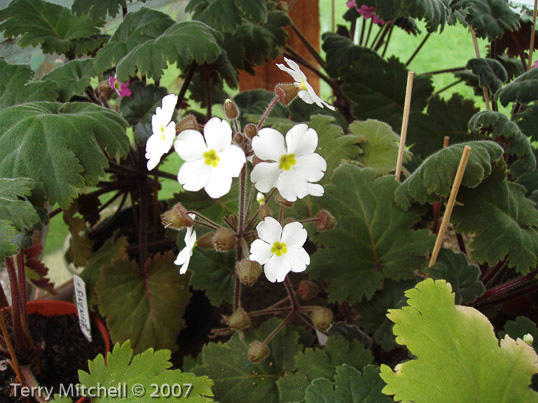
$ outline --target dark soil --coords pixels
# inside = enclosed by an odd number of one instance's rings
[[[30,332],[36,345],[44,344],[44,349],[39,356],[43,370],[40,375],[35,375],[39,385],[48,387],[54,386],[54,393],[59,393],[61,384],[66,388],[71,384],[75,386],[78,382],[78,369],[88,371],[87,362],[105,351],[105,345],[99,332],[94,325],[92,329],[92,343],[88,342],[80,330],[77,315],[66,315],[46,317],[36,314],[30,314],[29,319]],[[15,383],[13,370],[9,367],[4,371],[0,371],[0,403],[24,401],[15,397],[10,397],[10,383]],[[36,367],[32,365],[33,374],[37,374]]]

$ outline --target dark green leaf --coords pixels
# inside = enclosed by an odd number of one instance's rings
[[[526,317],[518,316],[514,321],[510,320],[505,323],[504,330],[508,335],[514,339],[520,338],[521,340],[527,334],[533,335],[533,341],[532,345],[536,352],[538,345],[538,330],[536,324],[532,321]]]
[[[253,115],[261,117],[275,96],[275,93],[262,89],[255,89],[241,92],[234,97],[234,101],[240,109],[240,118],[243,125],[248,122],[245,118],[246,115]],[[288,109],[279,103],[277,103],[270,112],[269,117],[275,117],[287,119],[289,115]]]
[[[7,220],[0,219],[0,259],[2,262],[4,258],[17,254],[18,246],[13,238],[19,233],[13,226],[11,222]]]
[[[376,0],[376,13],[386,21],[393,20],[397,17],[410,17],[425,20],[427,29],[430,32],[437,30],[439,26],[443,28],[445,23],[449,21],[450,11],[446,1],[442,0]]]
[[[39,217],[35,209],[26,197],[30,196],[33,185],[33,180],[26,178],[0,178],[0,219],[9,221],[18,231],[22,231],[30,229],[39,222]]]
[[[89,59],[83,60],[76,60],[69,62],[62,66],[57,68],[53,71],[43,77],[43,80],[50,80],[56,82],[59,88],[59,101],[64,102],[68,102],[73,95],[83,95],[87,87],[89,86],[91,77],[96,76],[96,73],[93,66],[93,60]]]
[[[326,59],[327,61],[325,69],[330,76],[335,78],[339,76],[339,71],[341,67],[351,65],[354,60],[359,60],[363,53],[370,53],[374,59],[377,55],[374,51],[368,48],[356,45],[351,39],[334,33],[329,32],[322,35],[323,43],[322,47],[326,54]]]
[[[127,8],[127,1],[132,2],[136,0],[73,0],[72,11],[78,15],[87,14],[93,19],[104,19],[108,15],[111,17],[115,17],[122,8]],[[141,2],[145,2],[147,0],[141,0]],[[128,18],[129,14],[125,17]]]
[[[514,116],[514,120],[518,125],[521,130],[525,136],[531,137],[533,141],[538,141],[538,105],[529,105],[524,111],[519,113]]]
[[[509,102],[519,102],[523,104],[538,100],[538,69],[531,69],[517,78],[513,81],[505,86],[495,93],[495,97],[499,99],[502,105],[506,106]]]
[[[503,83],[507,81],[508,78],[507,73],[503,65],[496,60],[487,58],[474,58],[469,60],[466,66],[467,69],[471,69],[472,73],[478,76],[480,87],[486,87],[494,93],[501,88]]]
[[[196,248],[194,251],[189,267],[192,272],[190,283],[194,289],[205,291],[206,295],[213,306],[220,306],[224,301],[232,303],[233,299],[235,272],[235,256],[232,252],[224,253]]]

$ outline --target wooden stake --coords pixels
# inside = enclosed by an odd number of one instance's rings
[[[405,99],[403,115],[399,147],[397,161],[395,170],[396,180],[399,181],[400,179],[401,172],[407,132],[407,130],[409,119],[410,108],[412,92],[414,75],[414,71],[409,71],[408,73]]]
[[[534,3],[533,22],[533,26],[531,34],[530,43],[528,62],[528,69],[529,71],[532,67],[532,61],[534,46],[536,29],[537,11],[538,0],[535,0]]]
[[[476,58],[480,58],[480,52],[478,47],[477,38],[472,25],[469,25],[469,26],[473,41],[473,44],[475,51]],[[487,88],[484,86],[482,88],[483,90],[483,94],[486,107],[486,108],[489,112],[490,109],[490,105],[489,96]]]
[[[335,0],[331,0],[331,32],[335,33]]]
[[[429,267],[433,266],[436,262],[441,246],[448,224],[456,199],[457,194],[461,183],[468,160],[471,150],[471,146],[465,146],[460,161],[454,180],[449,198],[446,207],[445,213],[443,217],[437,237],[428,266]]]
[[[450,138],[450,136],[444,136],[443,148],[445,148],[449,146]]]

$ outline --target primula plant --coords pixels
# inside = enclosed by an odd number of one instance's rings
[[[89,308],[104,319],[114,346],[105,363],[103,355],[89,362],[89,370],[79,372],[80,387],[128,382],[192,385],[190,398],[196,401],[311,402],[405,402],[538,401],[537,309],[538,231],[536,149],[538,74],[533,58],[536,12],[501,0],[338,0],[345,9],[343,24],[321,35],[321,53],[292,15],[302,1],[248,0],[190,0],[179,17],[128,1],[73,1],[71,9],[41,0],[12,0],[0,13],[0,29],[7,43],[38,48],[56,62],[38,71],[0,59],[0,256],[11,282],[13,330],[0,337],[0,353],[16,369],[18,357],[26,367],[40,348],[26,338],[25,284],[55,292],[40,257],[48,225],[62,219],[70,234],[65,257],[86,283]],[[446,25],[456,25],[469,33],[468,45],[475,56],[462,66],[442,65],[436,71],[409,73],[417,56],[436,35],[449,47]],[[413,37],[425,29],[427,33],[409,58],[386,54],[396,33]],[[434,89],[433,75],[454,75],[454,84]],[[238,91],[240,80],[250,74],[259,88]],[[469,100],[452,90],[469,86]],[[480,55],[479,39],[486,42],[486,54]],[[6,295],[0,301],[2,308],[10,304]]]

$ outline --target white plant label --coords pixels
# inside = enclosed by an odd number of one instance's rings
[[[91,330],[91,325],[88,306],[87,302],[86,287],[85,283],[78,275],[73,275],[74,289],[75,296],[77,309],[79,318],[79,324],[82,332],[88,341],[90,342],[92,341]]]

